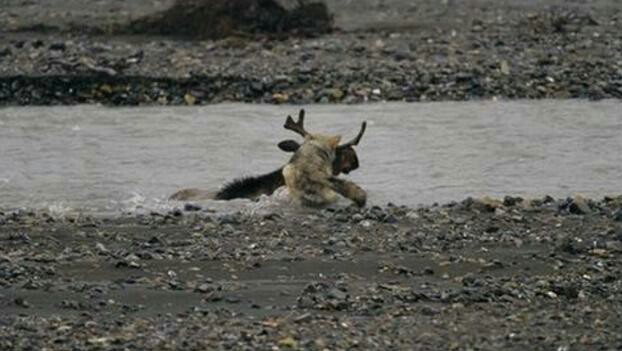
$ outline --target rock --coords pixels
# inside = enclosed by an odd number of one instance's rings
[[[184,95],[184,100],[187,105],[191,106],[195,104],[197,100],[192,94],[188,93]]]
[[[58,43],[54,43],[49,46],[49,50],[56,51],[65,51],[66,49],[66,44],[63,42],[56,42]]]
[[[109,254],[109,250],[102,244],[100,243],[96,243],[95,246],[95,248],[98,254],[103,255]]]
[[[176,0],[171,7],[159,13],[148,15],[133,21],[128,25],[124,27],[119,31],[140,34],[152,34],[181,36],[202,39],[218,39],[243,34],[255,34],[264,33],[309,36],[330,32],[332,28],[332,18],[325,3],[316,1],[310,2],[297,2],[291,3],[281,0]]]
[[[37,49],[43,46],[44,44],[42,40],[38,39],[36,40],[34,40],[31,45],[32,45],[33,48]]]
[[[343,97],[344,96],[344,92],[340,89],[336,88],[330,88],[332,89],[327,89],[322,92],[321,95],[324,96],[328,97],[328,100],[332,102],[336,102],[340,101]]]
[[[204,283],[199,285],[195,288],[195,292],[205,293],[209,293],[222,290],[221,289],[221,287],[212,283]]]
[[[592,212],[587,200],[581,196],[579,195],[575,195],[571,200],[568,205],[568,211],[573,214],[583,215],[588,214]]]
[[[277,343],[279,347],[280,347],[292,349],[297,349],[298,347],[298,343],[291,337],[286,337],[281,339]]]
[[[510,68],[509,64],[506,60],[502,60],[500,64],[500,70],[504,75],[508,75],[512,72],[510,72]]]
[[[505,196],[503,201],[503,205],[507,207],[515,206],[517,204],[523,202],[523,199],[520,197]]]
[[[288,94],[280,93],[276,93],[272,95],[272,102],[279,104],[285,103],[289,101],[289,96]]]
[[[14,300],[15,305],[16,305],[23,308],[27,308],[31,307],[30,303],[29,303],[24,299],[20,297],[19,297]]]
[[[195,211],[199,211],[203,208],[200,206],[195,204],[187,203],[184,206],[184,211],[192,212]]]

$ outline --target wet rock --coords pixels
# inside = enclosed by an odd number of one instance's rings
[[[332,287],[325,283],[313,283],[308,285],[297,299],[297,304],[299,308],[310,308],[322,310],[334,310],[339,311],[348,309],[351,304],[349,300],[349,295],[345,292],[338,288]]]
[[[27,308],[31,307],[30,303],[25,300],[24,298],[19,297],[14,300],[14,304],[19,307],[26,308]]]
[[[42,40],[38,39],[33,41],[32,40],[31,46],[36,49],[37,49],[43,46],[44,44],[44,42]]]
[[[13,46],[18,49],[22,49],[26,43],[26,41],[24,40],[17,40],[12,42]]]
[[[279,340],[277,344],[278,344],[279,347],[289,349],[297,349],[298,347],[298,342],[291,337],[286,337],[284,338]]]
[[[49,46],[49,50],[58,51],[65,51],[66,49],[66,44],[63,42],[56,42],[58,43],[53,43]]]
[[[211,283],[204,283],[199,285],[195,288],[195,292],[204,293],[210,293],[214,292],[219,291],[221,290],[221,286]]]
[[[563,238],[557,246],[557,250],[559,250],[566,253],[575,255],[579,254],[583,254],[589,251],[589,244],[583,241],[579,241],[571,238]]]
[[[188,211],[191,212],[195,211],[199,211],[203,208],[200,206],[195,204],[187,203],[184,206],[184,211]]]
[[[507,207],[515,206],[516,205],[523,202],[523,198],[519,197],[505,196],[503,200],[503,205]]]
[[[587,200],[581,196],[577,195],[577,196],[568,199],[560,205],[560,210],[564,210],[572,214],[583,215],[591,213],[592,211]]]

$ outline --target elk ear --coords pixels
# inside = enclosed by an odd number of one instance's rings
[[[328,138],[328,144],[331,149],[337,149],[337,148],[339,145],[341,139],[341,135],[336,135],[338,136],[333,136]]]
[[[278,143],[278,148],[285,152],[295,152],[299,149],[300,145],[297,141],[289,139],[290,140],[285,140]]]

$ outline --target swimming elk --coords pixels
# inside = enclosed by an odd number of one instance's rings
[[[317,172],[308,172],[314,166],[301,166],[306,158],[314,163],[313,149],[304,145],[314,139],[313,144],[317,143],[321,138],[316,140],[311,134],[303,133],[304,110],[300,110],[298,122],[294,123],[292,118],[288,116],[284,127],[291,130],[291,125],[296,125],[295,129],[301,128],[297,132],[305,137],[305,142],[301,144],[294,140],[284,140],[277,145],[282,151],[295,153],[287,165],[267,174],[237,179],[225,185],[221,190],[217,192],[193,188],[181,190],[172,195],[169,199],[182,201],[207,199],[226,200],[241,198],[253,199],[263,195],[270,195],[278,188],[286,185],[284,170],[287,166],[292,165],[287,172],[301,170],[302,179],[293,173],[290,174],[290,193],[293,189],[294,197],[304,203],[318,205],[329,202],[334,197],[331,191],[339,193],[353,200],[361,206],[365,203],[365,192],[353,183],[336,178],[341,173],[348,174],[359,167],[358,157],[353,147],[358,144],[365,130],[364,123],[358,136],[349,143],[337,146],[333,151],[321,152],[326,161],[320,162],[322,168],[330,167],[329,177],[325,179],[324,183],[329,185],[321,192],[328,197],[323,199],[313,194],[314,189],[322,188],[314,185],[308,186],[306,184],[317,184],[312,179],[317,176]],[[311,179],[306,183],[304,174],[311,173]],[[310,193],[305,197],[299,195],[306,193],[305,189]],[[312,201],[318,198],[322,201]],[[302,183],[302,187],[297,185]]]

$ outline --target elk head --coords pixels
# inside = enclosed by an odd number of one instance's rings
[[[351,140],[343,144],[337,146],[333,163],[333,175],[337,175],[341,173],[348,174],[359,167],[359,163],[357,155],[353,147],[359,143],[366,129],[366,122],[363,122],[360,130],[357,136]],[[284,128],[293,131],[307,139],[313,138],[313,134],[307,132],[304,128],[304,122],[305,112],[302,108],[299,113],[298,120],[295,122],[291,116],[288,116],[285,123]],[[289,139],[279,143],[278,146],[282,151],[295,153],[301,145],[301,144],[294,140]]]

